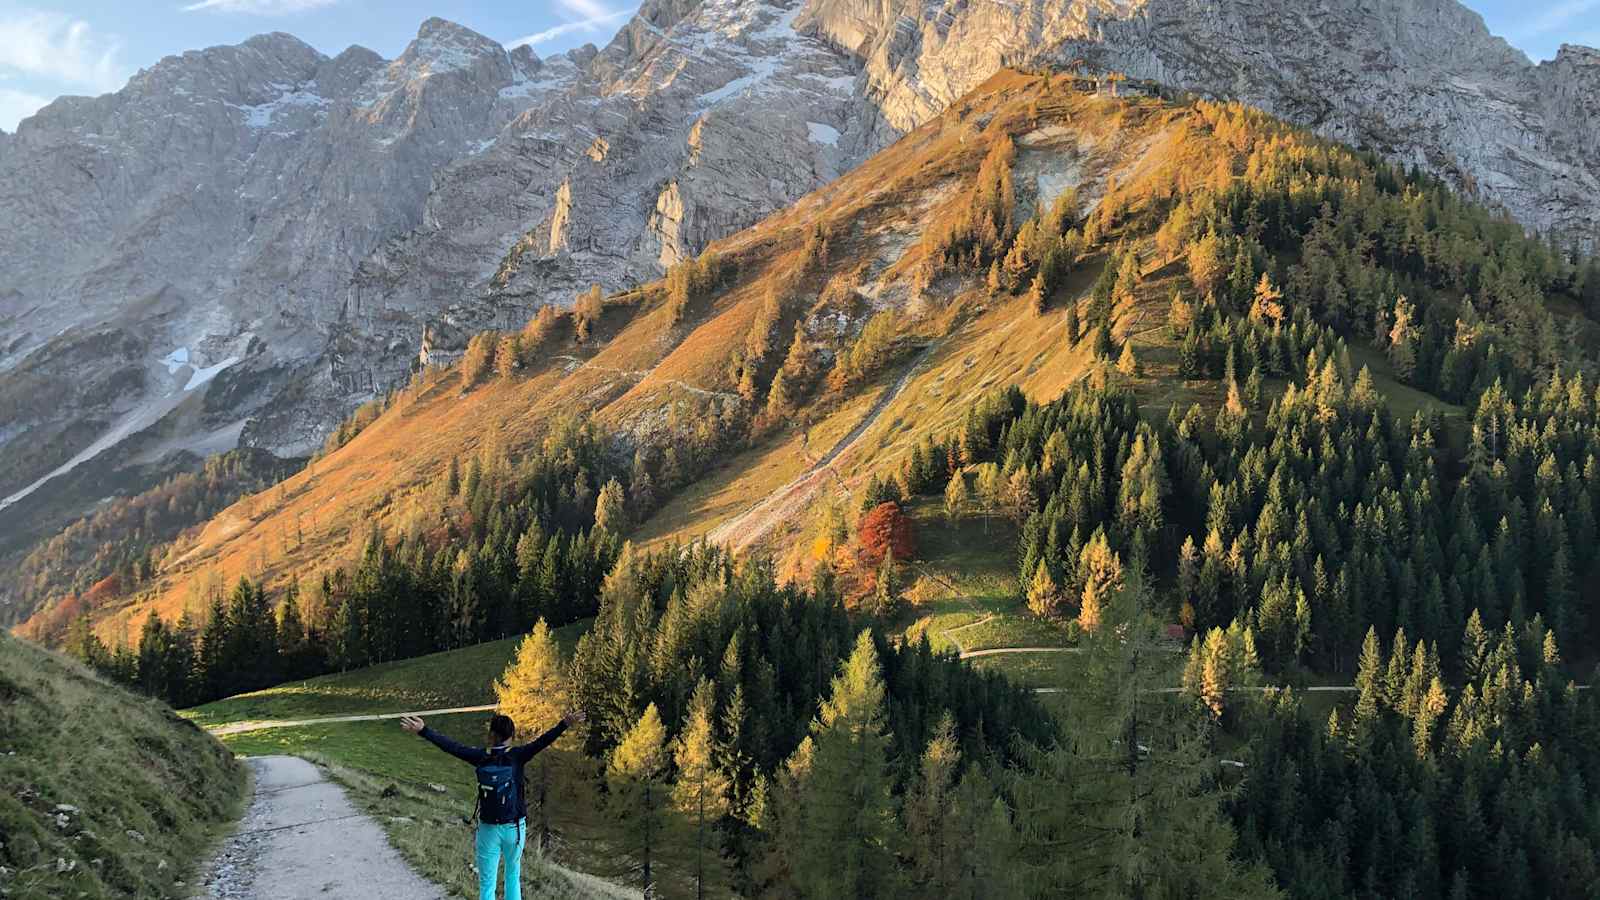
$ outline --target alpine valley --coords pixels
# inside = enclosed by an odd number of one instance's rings
[[[355,47],[329,59],[284,33],[162,60],[112,96],[58,99],[0,140],[0,566],[0,607],[13,629],[0,645],[0,896],[260,896],[372,873],[468,896],[478,881],[451,835],[484,788],[454,744],[543,734],[524,783],[530,897],[995,898],[1593,900],[1600,868],[1600,254],[1600,52],[1571,45],[1537,66],[1445,0],[774,0],[650,0],[607,44],[543,58],[432,18],[394,61]],[[104,745],[135,761],[134,801],[57,750]],[[307,845],[331,821],[366,835],[333,872]],[[205,838],[253,790],[239,833],[205,867]]]
[[[1004,65],[1057,65],[1250,104],[1408,167],[1415,166],[1565,245],[1592,246],[1600,229],[1600,54],[1574,45],[1537,67],[1485,29],[1479,17],[1451,0],[1147,0],[1020,0],[1014,3],[829,0],[649,0],[603,51],[588,47],[543,59],[434,18],[394,61],[355,46],[330,59],[281,32],[164,59],[106,97],[62,97],[0,139],[0,445],[0,556],[12,563],[111,496],[129,496],[199,467],[201,457],[242,445],[291,459],[308,456],[356,406],[405,383],[420,356],[449,361],[478,329],[519,326],[543,303],[565,304],[594,283],[608,293],[640,285],[720,239],[780,211],[936,116]],[[40,598],[12,581],[0,589],[0,620],[28,616]]]

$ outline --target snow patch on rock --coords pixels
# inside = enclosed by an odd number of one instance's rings
[[[836,147],[841,133],[835,128],[826,124],[807,121],[809,139],[814,143]]]

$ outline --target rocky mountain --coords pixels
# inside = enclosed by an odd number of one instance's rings
[[[349,408],[407,376],[425,325],[448,335],[521,322],[542,302],[564,303],[589,283],[626,288],[825,184],[953,102],[1003,64],[1075,65],[1246,101],[1326,134],[1434,170],[1531,226],[1593,245],[1600,226],[1600,52],[1576,46],[1537,66],[1487,31],[1479,17],[1451,0],[1018,0],[1004,3],[916,0],[649,0],[608,46],[543,59],[434,18],[393,62],[356,46],[331,59],[283,33],[162,60],[111,96],[59,99],[0,140],[0,394],[0,502],[37,531],[75,508],[43,501],[52,477],[103,469],[95,491],[116,489],[103,473],[149,462],[174,449],[218,450],[240,442],[287,454],[308,453]]]

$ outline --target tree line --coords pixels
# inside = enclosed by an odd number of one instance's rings
[[[1165,648],[1147,596],[1135,579],[1107,598],[1103,636],[1086,641],[1084,689],[1069,698],[1062,732],[1032,694],[920,644],[896,643],[853,624],[825,570],[810,586],[779,585],[765,561],[732,562],[716,548],[690,547],[652,555],[625,552],[606,584],[597,621],[567,664],[542,623],[528,637],[496,687],[501,709],[520,721],[547,722],[569,703],[589,711],[589,725],[540,758],[530,777],[530,836],[563,857],[660,896],[1052,897],[1066,892],[1167,897],[1274,897],[1265,868],[1237,862],[1206,740],[1210,726],[1175,698],[1140,703],[1140,693],[1175,680],[1177,658]]]

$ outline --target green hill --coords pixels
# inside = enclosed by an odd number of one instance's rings
[[[19,897],[184,897],[193,864],[220,828],[237,816],[246,788],[245,769],[216,741],[160,703],[113,685],[78,663],[0,633],[0,895]]]

